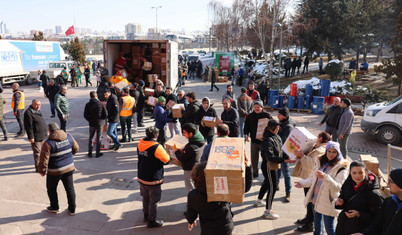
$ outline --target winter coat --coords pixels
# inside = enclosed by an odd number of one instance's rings
[[[197,124],[196,121],[196,114],[197,112],[200,108],[200,106],[197,100],[195,100],[195,101],[187,105],[186,111],[183,112],[183,120],[182,118],[183,123],[181,124],[190,123]]]
[[[194,189],[188,194],[187,203],[187,209],[186,218],[189,224],[193,224],[199,215],[201,230],[201,235],[225,235],[232,234],[234,227],[233,218],[233,214],[231,210],[231,204],[228,202],[208,202],[206,193],[198,190]]]
[[[111,94],[106,104],[106,109],[108,114],[107,117],[109,123],[118,123],[119,121],[119,103],[116,95],[112,94]]]
[[[223,122],[223,123],[228,125],[230,133],[229,132],[229,137],[239,137],[240,133],[240,126],[239,119],[239,115],[236,109],[232,107],[227,111],[225,109],[221,114],[221,119]]]
[[[206,112],[205,110],[201,105],[200,107],[196,114],[196,124],[200,125],[199,126],[199,130],[204,137],[205,138],[208,136],[214,136],[215,134],[215,129],[216,128],[212,127],[203,126],[201,123],[204,116],[214,117],[218,117],[217,116],[215,109],[214,109],[211,104],[210,107],[209,107]]]
[[[178,98],[177,97],[176,95],[172,94],[168,95],[166,97],[166,103],[167,105],[170,100],[171,100],[176,103],[177,103]]]
[[[253,112],[253,108],[254,104],[252,98],[250,97],[246,94],[241,94],[239,98],[238,99],[238,108],[239,116],[245,118],[251,113]]]
[[[245,121],[244,132],[244,134],[249,136],[251,138],[251,142],[253,143],[260,144],[263,142],[260,140],[256,139],[256,135],[258,124],[258,120],[264,118],[272,119],[272,117],[268,112],[262,111],[262,112],[258,114],[255,111],[250,114],[247,117]]]
[[[235,96],[235,94],[233,93],[226,92],[222,97],[222,102],[225,99],[229,99],[231,102],[231,107],[235,108],[236,110],[237,106]]]
[[[3,107],[6,102],[4,98],[0,95],[0,121],[4,120],[3,119]],[[1,87],[1,83],[0,85]]]
[[[253,101],[262,99],[260,97],[260,96],[259,92],[256,90],[247,90],[247,93],[246,94],[251,97]]]
[[[143,109],[143,108],[145,105],[145,96],[144,89],[142,87],[138,87],[137,90],[139,92],[139,96],[136,104],[136,109],[138,110]]]
[[[90,68],[87,66],[84,71],[85,78],[88,79],[90,78]]]
[[[48,75],[46,73],[42,73],[40,76],[40,80],[42,81],[42,87],[47,87],[49,83],[50,79]]]
[[[159,103],[155,106],[154,111],[155,126],[160,130],[165,128],[166,123],[173,121],[172,119],[167,117],[167,113],[162,106]]]
[[[104,94],[105,92],[109,90],[109,87],[107,82],[103,81],[99,83],[99,85],[96,92],[97,92],[98,99],[103,102],[106,101]]]
[[[67,96],[59,92],[58,92],[55,97],[55,108],[56,110],[59,115],[68,115],[70,112],[70,105]]]
[[[333,217],[335,217],[339,214],[340,210],[336,210],[334,205],[340,193],[342,185],[347,178],[349,174],[349,170],[348,170],[350,162],[342,158],[331,168],[331,169],[328,173],[324,175],[322,184],[318,193],[314,208],[318,213]],[[311,202],[317,180],[315,173],[318,170],[320,170],[320,162],[318,158],[316,162],[310,177],[299,182],[304,187],[309,189],[304,201],[306,207],[310,201]]]
[[[279,122],[281,123],[280,127],[280,131],[279,129],[278,134],[281,138],[283,144],[284,142],[285,144],[286,140],[293,129],[296,125],[296,124],[292,119],[288,118],[289,119],[285,119]],[[283,153],[284,155],[288,157],[286,153]]]
[[[293,170],[291,175],[302,179],[306,179],[310,176],[315,164],[316,160],[318,159],[325,154],[325,151],[327,143],[322,143],[319,145],[314,145],[312,149],[306,154],[304,154],[304,156],[298,160]]]
[[[212,69],[211,82],[211,83],[215,83],[216,81],[216,74],[214,69]]]
[[[189,139],[189,143],[186,144],[182,151],[176,151],[175,154],[177,158],[180,162],[184,170],[189,171],[187,170],[192,170],[193,166],[198,163],[199,163],[205,147],[204,138],[200,132],[196,132],[193,136],[193,137]]]
[[[264,134],[263,143],[263,149],[262,147],[261,155],[263,159],[263,161],[268,163],[268,166],[270,170],[276,170],[280,168],[279,164],[285,162],[283,161],[289,158],[284,158],[284,156],[281,151],[282,142],[279,136],[267,130],[266,130]]]
[[[41,142],[46,139],[47,135],[48,135],[47,126],[45,121],[40,111],[36,111],[31,104],[28,109],[24,112],[24,126],[27,133],[28,139],[29,140],[34,139],[35,142]]]
[[[355,192],[354,186],[355,184],[351,176],[348,177],[342,186],[339,198],[344,200],[343,206],[334,206],[338,209],[342,209],[342,210],[338,217],[338,221],[336,229],[336,234],[340,235],[347,234],[351,234],[361,232],[370,225],[375,218],[383,201],[378,191],[379,187],[379,182],[377,178],[373,173],[369,172],[363,184]],[[345,213],[350,210],[355,210],[359,212],[360,216],[352,218],[348,218]]]
[[[93,127],[102,126],[108,114],[105,105],[97,99],[93,97],[86,105],[84,111],[84,118],[89,122],[89,126]]]
[[[354,114],[351,108],[352,107],[348,107],[344,109],[339,119],[339,122],[337,126],[338,134],[341,135],[349,134],[349,136],[352,132],[352,128],[354,119]]]
[[[321,124],[326,123],[327,126],[332,127],[336,127],[338,121],[340,116],[342,113],[342,107],[338,106],[332,105],[328,110],[326,114],[321,122]]]
[[[66,84],[66,83],[63,76],[59,74],[59,75],[56,76],[55,81],[55,85],[58,86]]]
[[[55,99],[56,94],[59,92],[59,86],[55,84],[53,86],[51,85],[47,86],[45,90],[45,94],[48,99],[54,101]]]
[[[363,234],[368,235],[399,235],[402,230],[402,202],[395,196],[397,195],[393,195],[385,199],[376,216],[374,220],[372,220],[371,225],[363,231]]]

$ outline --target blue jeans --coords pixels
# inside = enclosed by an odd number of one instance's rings
[[[50,107],[52,115],[53,116],[55,116],[55,111],[54,100],[50,99],[49,98]]]
[[[286,193],[290,193],[291,191],[291,186],[292,188],[291,182],[291,178],[289,170],[289,163],[281,163],[281,169],[278,170],[278,176],[277,181],[278,179],[278,185],[279,185],[281,174],[282,173],[283,173],[285,182],[285,189]]]
[[[334,217],[330,216],[323,215],[319,213],[314,210],[314,235],[321,235],[322,233],[322,218],[324,218],[324,224],[326,232],[329,235],[334,235],[335,233],[334,221]]]
[[[117,128],[118,122],[112,123],[114,122],[109,122],[108,124],[107,135],[111,137],[115,145],[120,145],[120,143],[118,139]]]
[[[244,137],[244,133],[245,119],[247,118],[243,117],[239,117],[240,129],[240,133],[241,137]]]

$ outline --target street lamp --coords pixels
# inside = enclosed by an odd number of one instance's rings
[[[158,8],[162,8],[162,6],[158,6],[156,7],[151,7],[151,9],[155,9],[156,13],[156,25],[155,32],[156,30],[155,35],[157,35],[158,31],[158,13],[157,15]]]
[[[278,92],[280,88],[280,84],[281,68],[281,59],[282,55],[281,57],[282,43],[282,24],[278,22],[273,25],[276,27],[280,27],[280,46],[279,61],[279,65],[278,80]]]

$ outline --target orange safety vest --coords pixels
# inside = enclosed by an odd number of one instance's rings
[[[136,100],[132,97],[128,95],[126,96],[122,96],[121,98],[123,102],[122,107],[120,112],[120,116],[125,117],[130,116],[132,115],[132,111],[135,101]]]
[[[23,109],[25,109],[25,99],[24,92],[18,91],[16,92],[21,94],[21,96],[19,102],[19,104],[17,108],[18,110]],[[11,108],[14,109],[15,104],[14,95],[12,97]]]

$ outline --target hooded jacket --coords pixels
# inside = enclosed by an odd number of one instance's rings
[[[196,99],[195,101],[189,104],[188,104],[186,109],[183,113],[183,117],[182,119],[183,123],[182,124],[190,123],[197,124],[196,121],[196,114],[197,112],[200,108],[199,102]]]
[[[107,115],[107,111],[105,105],[97,99],[96,98],[92,98],[86,105],[84,111],[84,118],[89,122],[89,126],[94,127],[100,126],[103,125],[105,118],[106,120]]]
[[[153,139],[147,137],[140,140],[138,144],[137,150],[138,160],[138,182],[145,185],[155,185],[162,184],[164,179],[164,170],[163,165],[168,164],[170,160],[170,156],[166,152],[164,148]]]
[[[325,151],[327,143],[322,143],[318,145],[314,145],[310,151],[297,161],[297,162],[294,169],[293,170],[291,175],[294,176],[302,178],[300,179],[305,179],[309,177],[310,176],[315,164],[316,160],[325,154]]]
[[[187,171],[192,169],[195,164],[199,163],[205,147],[204,138],[200,132],[199,131],[194,134],[192,138],[189,139],[189,143],[186,144],[182,151],[176,151],[175,154],[177,158],[181,163],[183,170]]]
[[[383,200],[378,191],[379,187],[379,182],[377,178],[373,173],[369,172],[364,181],[362,185],[358,187],[356,192],[354,187],[355,183],[350,175],[348,177],[342,186],[339,198],[344,200],[343,206],[335,206],[336,209],[342,209],[342,210],[338,217],[338,223],[336,229],[336,234],[342,235],[345,234],[350,234],[362,232],[366,228],[368,227],[375,217],[378,212]],[[348,218],[345,213],[350,210],[355,210],[359,212],[360,216],[352,218]]]
[[[196,114],[196,124],[200,125],[199,126],[199,130],[204,137],[205,138],[208,136],[214,136],[215,134],[215,129],[216,128],[212,127],[203,126],[201,123],[204,116],[214,117],[218,117],[217,116],[215,109],[211,106],[213,106],[213,104],[211,104],[209,98],[205,97],[208,101],[209,105],[207,109],[204,108],[201,104]]]
[[[236,109],[232,107],[230,107],[230,108],[228,111],[224,110],[223,111],[221,114],[221,119],[223,122],[224,123],[228,125],[230,133],[229,132],[229,137],[239,137],[240,131],[239,115]]]
[[[28,139],[28,140],[32,139],[36,142],[41,142],[46,139],[48,132],[46,123],[42,116],[41,112],[36,110],[30,105],[28,109],[24,112],[24,126],[27,133]]]
[[[286,158],[284,158],[284,156],[281,152],[281,150],[282,142],[280,138],[277,134],[274,134],[267,129],[264,133],[263,143],[263,147],[261,153],[263,160],[264,161],[268,163],[269,169],[270,170],[275,170],[279,169],[279,163],[283,163]]]
[[[165,125],[169,122],[173,121],[173,119],[167,117],[167,113],[164,109],[160,104],[161,103],[157,103],[156,107],[155,105],[154,113],[155,125],[159,130],[164,129]]]
[[[119,103],[116,95],[112,94],[111,94],[106,104],[106,109],[108,114],[107,116],[108,122],[113,123],[118,123],[119,121]]]
[[[67,134],[62,130],[58,130],[51,133],[48,138],[43,144],[40,155],[40,158],[38,166],[38,173],[46,173],[50,175],[61,175],[69,172],[75,169],[73,158],[72,156],[76,154],[79,150],[79,146],[78,144],[71,135]]]
[[[256,136],[257,129],[258,125],[258,120],[264,118],[272,119],[272,117],[268,112],[262,111],[262,112],[257,114],[254,110],[252,113],[248,115],[245,121],[244,132],[244,134],[249,136],[251,138],[251,142],[253,143],[260,144],[262,143],[262,141],[255,138]]]
[[[104,94],[108,89],[109,91],[109,87],[107,82],[103,81],[101,81],[98,87],[96,92],[97,92],[98,99],[103,102],[104,101],[106,101],[106,99],[104,95]]]

